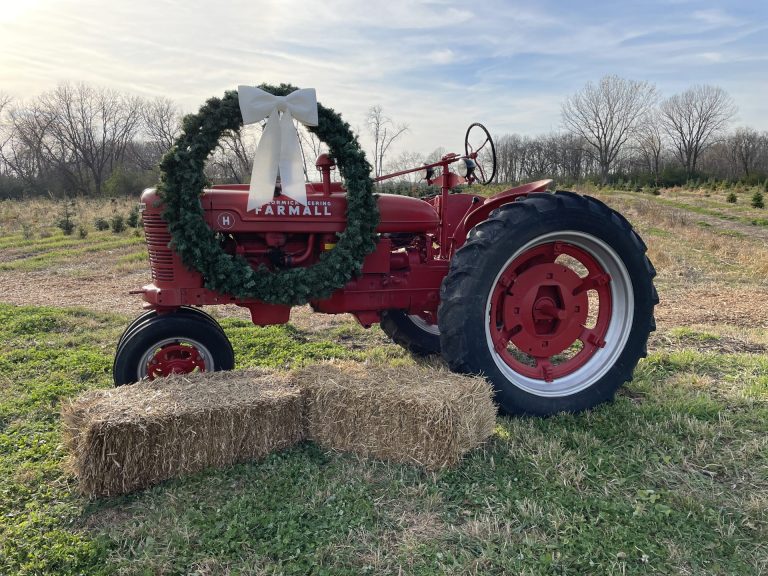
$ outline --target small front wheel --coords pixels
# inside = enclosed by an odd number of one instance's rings
[[[215,321],[195,315],[170,313],[149,318],[134,328],[128,336],[119,344],[113,366],[113,377],[115,385],[129,384],[146,378],[151,380],[173,374],[227,370],[234,368],[234,354],[229,340]]]
[[[123,342],[142,324],[159,315],[157,310],[148,310],[137,317],[125,328],[118,342],[117,347],[119,349]],[[197,317],[205,320],[217,329],[222,330],[221,326],[217,323],[215,319],[201,309],[189,306],[181,306],[169,313],[176,314],[184,314]]]
[[[497,400],[504,412],[543,415],[588,409],[612,398],[616,390],[631,377],[639,358],[645,355],[648,333],[655,328],[652,308],[659,301],[652,280],[656,272],[645,255],[645,246],[626,220],[598,200],[565,192],[533,194],[524,200],[503,206],[472,230],[465,245],[457,251],[441,290],[441,304],[438,312],[443,356],[454,371],[484,374],[495,387]]]

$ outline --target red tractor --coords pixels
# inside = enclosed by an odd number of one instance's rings
[[[646,247],[625,218],[594,198],[569,192],[546,192],[551,180],[528,183],[487,198],[460,184],[489,184],[496,171],[494,145],[485,127],[474,123],[466,133],[464,154],[446,154],[438,162],[378,178],[382,180],[422,170],[429,184],[439,187],[441,193],[422,199],[385,193],[378,196],[377,248],[365,258],[361,274],[326,298],[308,302],[316,313],[350,313],[366,328],[377,322],[392,340],[417,355],[441,354],[453,371],[484,375],[492,384],[503,412],[544,415],[585,410],[610,399],[621,385],[630,379],[638,360],[645,355],[648,335],[655,328],[653,310],[658,298],[653,283],[655,271],[645,254]],[[140,198],[153,282],[140,289],[148,311],[133,321],[119,340],[113,369],[115,385],[177,373],[233,369],[233,349],[220,325],[199,307],[229,303],[249,309],[253,323],[259,326],[288,323],[291,307],[223,294],[206,288],[202,274],[185,266],[170,245],[171,237],[156,190],[148,189]],[[311,266],[346,227],[346,194],[341,184],[332,180],[333,160],[322,154],[316,163],[322,182],[306,184],[308,204],[301,206],[276,192],[273,200],[255,211],[246,211],[248,185],[220,185],[204,191],[201,198],[205,221],[218,235],[225,251],[244,257],[253,267],[284,268]]]

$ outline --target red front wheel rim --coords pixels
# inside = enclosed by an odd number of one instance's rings
[[[158,342],[145,352],[139,362],[137,378],[153,380],[157,378],[166,377],[172,374],[186,374],[194,372],[201,372],[212,371],[214,367],[213,357],[209,350],[199,342],[189,339],[170,338]]]

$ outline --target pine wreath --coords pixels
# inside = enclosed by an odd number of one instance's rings
[[[380,219],[368,163],[356,137],[346,122],[333,110],[318,103],[318,126],[309,128],[329,149],[345,182],[347,193],[347,224],[333,249],[321,254],[317,263],[312,266],[272,271],[263,266],[255,271],[243,257],[230,255],[224,251],[211,228],[205,222],[200,197],[206,184],[203,170],[206,160],[215,148],[222,133],[227,130],[240,130],[242,123],[237,91],[228,91],[223,98],[211,98],[194,114],[185,117],[182,124],[182,133],[160,163],[160,180],[158,191],[165,204],[164,218],[168,225],[172,240],[171,244],[186,265],[202,273],[206,288],[242,299],[253,298],[272,304],[299,305],[314,299],[325,298],[360,273],[364,258],[375,249],[375,229]],[[260,88],[275,95],[284,96],[296,90],[293,86],[282,84],[278,87],[261,84]]]

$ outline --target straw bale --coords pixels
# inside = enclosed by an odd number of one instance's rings
[[[62,407],[65,441],[71,453],[70,464],[79,479],[81,490],[89,496],[106,496],[126,493],[147,487],[165,480],[205,469],[261,458],[273,451],[289,447],[303,439],[302,404],[301,391],[287,381],[286,376],[259,370],[184,375],[110,389],[89,391]]]
[[[456,464],[466,452],[478,446],[492,434],[495,424],[496,408],[491,387],[483,378],[455,374],[442,367],[369,365],[346,362],[327,362],[294,372],[294,379],[305,393],[305,414],[308,438],[328,449],[351,452],[368,457],[418,465],[430,470],[439,469]]]

